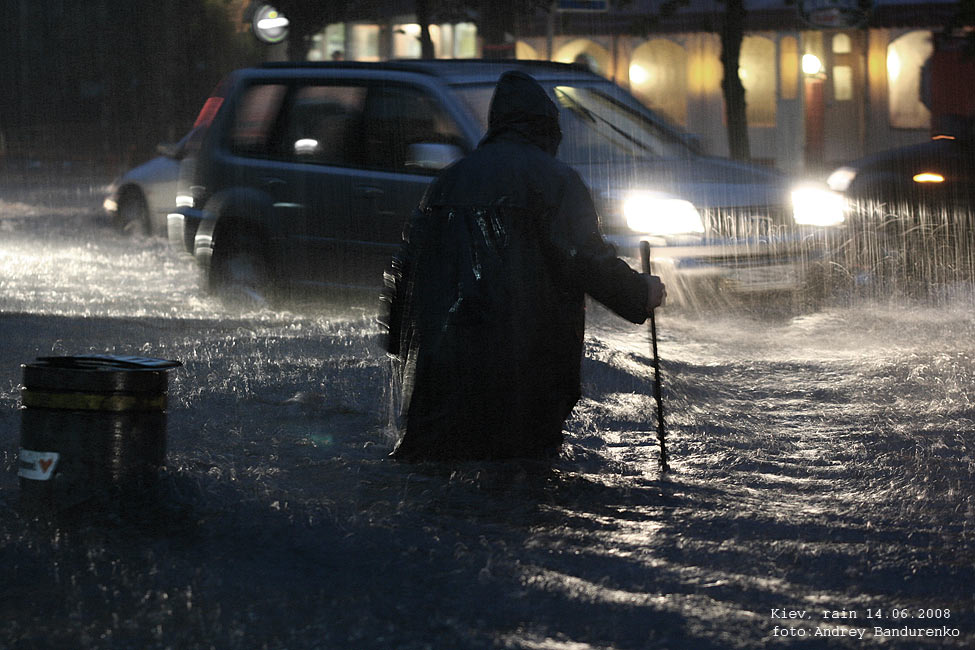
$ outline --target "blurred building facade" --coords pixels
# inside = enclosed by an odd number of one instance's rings
[[[793,173],[823,169],[876,151],[928,139],[932,117],[922,98],[922,69],[933,49],[933,35],[943,30],[958,8],[958,2],[909,0],[744,0],[746,16],[739,71],[745,89],[752,159]],[[699,137],[707,153],[728,155],[723,99],[720,31],[726,4],[715,0],[691,0],[672,13],[663,12],[664,0],[634,0],[621,9],[598,11],[558,11],[559,7],[606,4],[553,1],[554,12],[539,12],[524,21],[510,38],[516,58],[588,63],[593,69],[629,89],[644,103]],[[391,12],[385,21],[364,20],[331,25],[313,38],[309,59],[379,60],[420,57],[419,28],[412,14]],[[474,58],[482,55],[483,44],[474,23],[461,21],[430,26],[436,54],[440,58]]]

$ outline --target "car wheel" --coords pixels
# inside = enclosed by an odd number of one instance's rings
[[[224,239],[215,238],[213,251],[209,270],[207,287],[211,293],[227,304],[238,306],[260,308],[270,306],[272,285],[265,253],[258,238],[237,236]]]
[[[123,233],[134,236],[147,236],[151,234],[151,227],[147,203],[139,190],[131,189],[124,192],[119,201],[116,224]]]

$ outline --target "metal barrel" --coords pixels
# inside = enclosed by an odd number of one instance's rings
[[[168,371],[181,365],[178,361],[109,355],[90,355],[69,357],[44,357],[23,366],[21,430],[18,472],[22,506],[58,510],[67,510],[94,500],[113,502],[139,496],[154,485],[165,456]]]

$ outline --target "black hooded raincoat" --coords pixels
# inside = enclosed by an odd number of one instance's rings
[[[630,321],[641,324],[648,316],[647,281],[621,260],[599,232],[597,215],[590,193],[576,171],[554,158],[561,138],[556,107],[536,81],[522,72],[508,72],[500,79],[490,106],[488,134],[474,152],[443,171],[430,187],[405,232],[402,249],[386,278],[388,351],[402,359],[406,431],[393,456],[409,460],[544,457],[556,452],[563,439],[562,425],[580,396],[586,293]]]

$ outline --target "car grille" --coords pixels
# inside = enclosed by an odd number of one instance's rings
[[[701,214],[705,227],[704,249],[692,259],[683,259],[678,265],[682,267],[707,266],[731,269],[762,267],[778,268],[782,265],[796,263],[802,254],[798,246],[790,210],[782,206],[759,206],[728,209],[703,210]],[[706,252],[708,247],[713,247],[713,253]]]
[[[706,235],[710,239],[729,240],[735,242],[760,241],[774,241],[788,234],[788,230],[791,226],[791,215],[783,206],[759,206],[727,209],[714,209],[702,211]]]

